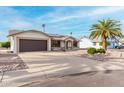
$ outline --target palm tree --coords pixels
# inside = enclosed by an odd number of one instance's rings
[[[102,46],[106,51],[107,47],[107,39],[113,39],[114,38],[115,39],[122,36],[121,29],[120,25],[121,27],[120,21],[108,19],[106,20],[101,20],[103,21],[99,20],[97,24],[92,25],[91,29],[89,30],[92,31],[90,35],[91,40],[92,39],[96,39],[101,38],[102,42]]]

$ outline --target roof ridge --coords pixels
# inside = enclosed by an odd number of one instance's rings
[[[76,39],[76,38],[72,36],[66,35],[55,34],[47,33],[37,30],[33,29],[29,30],[19,30],[13,29],[15,30],[10,30],[9,33],[8,37],[9,36],[16,35],[17,34],[30,31],[33,31],[42,33],[50,37],[56,37],[63,38],[67,38],[71,37]]]
[[[50,36],[46,33],[38,30],[32,30],[34,29],[30,30],[17,30],[13,29],[15,30],[9,30],[9,35],[8,36],[14,35],[25,32],[31,31],[40,32],[48,36]]]

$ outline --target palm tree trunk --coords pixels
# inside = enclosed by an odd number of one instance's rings
[[[104,35],[102,38],[102,43],[103,41],[102,46],[106,51],[107,49],[107,41]]]

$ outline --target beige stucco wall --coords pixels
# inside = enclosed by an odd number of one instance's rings
[[[51,51],[51,41],[50,37],[38,32],[23,32],[25,33],[21,33],[16,35],[10,36],[11,47],[11,51],[15,52],[13,53],[18,53],[19,51],[19,39],[27,39],[40,40],[47,40],[47,50],[50,51]]]
[[[14,49],[14,40],[13,36],[8,37],[11,39],[9,39],[10,41],[10,50],[13,51]]]
[[[65,43],[66,42],[62,41],[60,43],[61,48],[64,48],[65,47]]]

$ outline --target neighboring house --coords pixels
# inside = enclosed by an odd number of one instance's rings
[[[13,51],[15,53],[22,52],[37,51],[44,51],[59,50],[66,50],[75,49],[73,48],[78,47],[78,41],[76,40],[77,39],[71,36],[67,36],[54,34],[50,34],[39,31],[33,30],[19,31],[21,30],[12,30],[10,31],[8,36],[11,44],[11,51]]]
[[[87,48],[92,47],[97,48],[101,48],[101,46],[99,44],[100,40],[92,40],[87,37],[86,38],[85,36],[81,38],[79,42],[79,48]]]
[[[115,45],[124,45],[124,38],[120,38],[122,39],[119,39],[119,43]]]
[[[124,48],[124,38],[119,38],[121,39],[117,39],[119,40],[115,42],[114,46],[119,46],[120,48]]]
[[[79,48],[87,48],[91,47],[98,48],[102,48],[102,46],[98,45],[100,44],[98,43],[102,41],[100,39],[96,39],[92,40],[85,36],[81,38],[79,42]],[[110,41],[111,45],[106,48],[113,48],[113,45]]]

